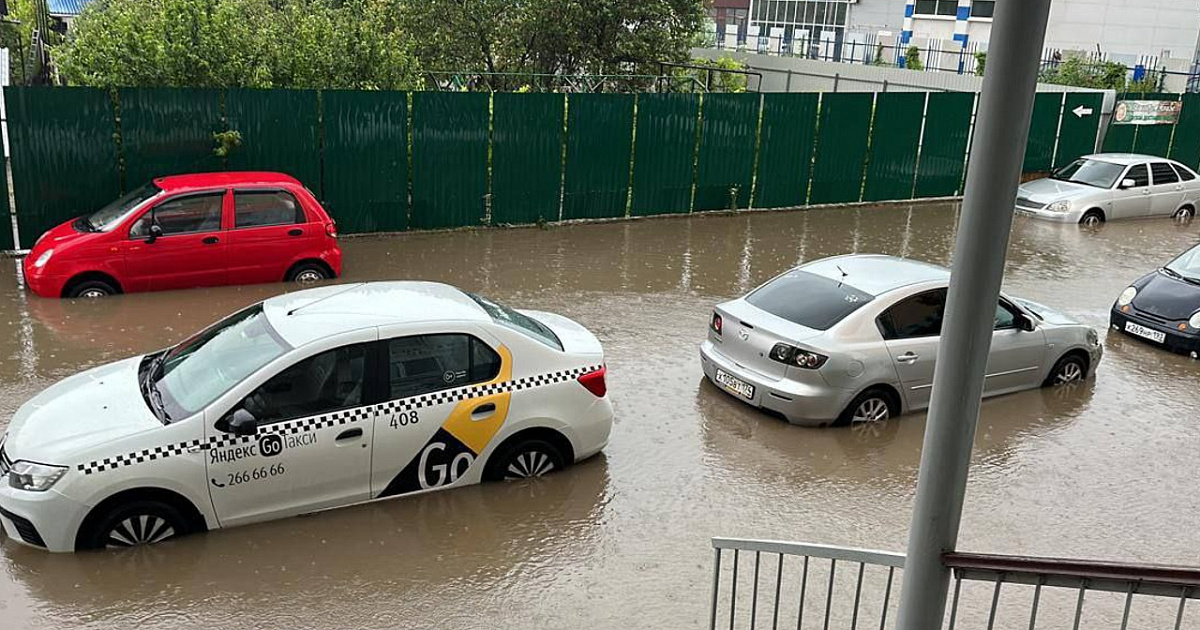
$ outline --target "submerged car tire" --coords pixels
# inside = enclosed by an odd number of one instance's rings
[[[1093,209],[1088,211],[1083,214],[1079,222],[1080,225],[1089,226],[1096,226],[1105,222],[1105,217],[1102,211]]]
[[[884,422],[899,415],[898,405],[887,390],[875,388],[862,392],[851,401],[835,422],[833,426],[852,426],[856,424],[870,424]]]
[[[1043,384],[1044,387],[1066,385],[1083,381],[1087,376],[1087,361],[1078,354],[1069,354],[1060,358],[1051,370]]]
[[[483,474],[484,481],[509,481],[542,476],[566,467],[565,457],[557,447],[542,439],[532,438],[504,446],[489,459]]]
[[[152,500],[136,500],[115,506],[98,518],[90,531],[84,533],[80,546],[86,549],[125,548],[154,544],[190,533],[189,521],[178,509],[166,503]]]
[[[1191,221],[1195,216],[1195,209],[1190,206],[1185,206],[1178,209],[1173,216],[1173,218],[1176,222],[1183,223]]]
[[[88,280],[78,283],[71,287],[66,293],[68,298],[97,298],[115,295],[117,292],[116,288],[108,282],[101,280]]]
[[[331,275],[326,268],[319,264],[315,263],[300,263],[290,270],[285,281],[307,286],[323,280],[331,279]]]

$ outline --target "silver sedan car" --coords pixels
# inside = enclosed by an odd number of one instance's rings
[[[744,402],[785,417],[790,423],[817,426],[880,422],[903,413],[926,408],[929,404],[950,270],[931,264],[882,255],[853,255],[822,259],[787,271],[741,298],[716,305],[700,353],[704,375],[720,388]],[[1103,355],[1097,332],[1041,305],[1003,295],[998,305],[985,385],[985,397],[1049,385],[1066,384],[1086,379]]]
[[[1050,177],[1030,181],[1020,186],[1015,207],[1016,212],[1051,221],[1097,225],[1108,220],[1155,217],[1171,217],[1183,221],[1193,219],[1200,200],[1200,179],[1192,169],[1172,160],[1146,155],[1109,153],[1084,156],[1056,171]]]

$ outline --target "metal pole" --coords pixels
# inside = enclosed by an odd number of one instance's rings
[[[1040,53],[1044,39],[1051,0],[998,3],[991,33],[989,64],[984,79],[953,262],[953,266],[924,441],[896,630],[930,630],[942,627],[950,575],[940,556],[955,549],[973,444],[1015,200],[1030,123]]]

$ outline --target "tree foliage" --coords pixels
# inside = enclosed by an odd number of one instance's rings
[[[924,69],[920,56],[920,49],[914,45],[910,45],[905,52],[905,67],[911,70],[920,71]]]
[[[70,84],[101,86],[277,87],[300,88],[404,88],[413,86],[418,78],[417,65],[389,0],[95,0],[73,24],[67,41],[55,53],[61,76]]]
[[[690,42],[703,22],[702,0],[306,0],[94,0],[73,24],[67,41],[55,52],[60,74],[68,83],[101,86],[287,87],[304,88],[414,88],[422,79],[422,71],[531,74],[658,74],[657,61],[686,61]],[[505,77],[489,79],[490,86],[506,89]],[[530,83],[527,76],[506,81],[514,86]]]
[[[1042,71],[1039,81],[1048,83],[1098,89],[1109,89],[1120,90],[1125,87],[1127,68],[1122,64],[1115,62],[1087,60],[1081,57],[1073,57],[1064,61],[1050,65]]]

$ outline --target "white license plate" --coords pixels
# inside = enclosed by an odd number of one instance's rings
[[[754,386],[739,379],[717,368],[715,378],[717,383],[723,386],[728,390],[741,396],[749,400],[753,399],[755,389]]]
[[[1132,322],[1126,322],[1124,330],[1131,334],[1160,343],[1165,343],[1165,333],[1163,332],[1150,329]]]

